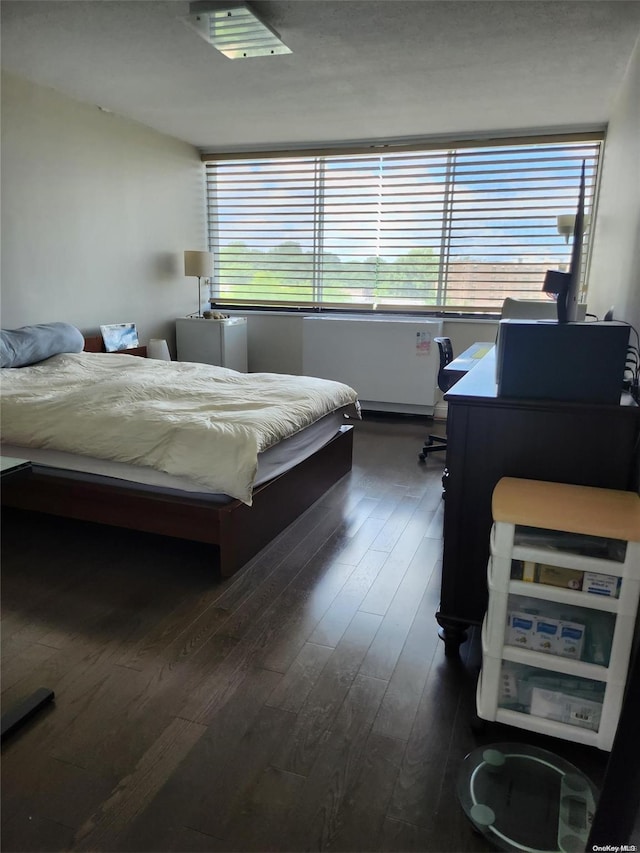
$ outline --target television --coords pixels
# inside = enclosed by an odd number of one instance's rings
[[[582,165],[578,202],[574,225],[572,252],[569,273],[556,270],[548,270],[543,284],[543,291],[556,294],[557,315],[558,323],[576,322],[578,318],[578,310],[580,289],[582,249],[584,226],[585,176],[585,160]]]

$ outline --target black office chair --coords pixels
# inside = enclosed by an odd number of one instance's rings
[[[459,378],[459,376],[448,372],[444,369],[454,358],[451,339],[447,337],[435,337],[434,341],[438,344],[440,361],[437,383],[440,390],[445,394]],[[426,461],[428,455],[438,451],[446,451],[446,437],[438,435],[430,434],[427,439],[419,456],[419,460],[422,462]]]

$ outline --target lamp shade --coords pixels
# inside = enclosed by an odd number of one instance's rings
[[[185,276],[205,277],[209,277],[213,275],[213,253],[206,251],[193,251],[189,250],[184,252],[184,260]]]
[[[576,218],[576,214],[562,214],[557,217],[557,230],[559,234],[565,237],[566,242],[568,242],[569,237],[574,234]],[[588,229],[590,222],[590,214],[585,214],[583,218],[583,232]]]
[[[147,354],[148,358],[167,361],[172,361],[168,347],[167,341],[163,339],[150,339],[147,348]]]

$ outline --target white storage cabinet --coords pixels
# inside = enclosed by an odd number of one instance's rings
[[[477,689],[478,717],[610,750],[620,714],[636,620],[640,587],[640,499],[636,493],[503,477],[494,490],[492,505],[493,523],[488,571],[489,604],[482,628],[482,668]],[[522,580],[532,576],[548,581]],[[549,584],[549,576],[559,585]]]
[[[247,317],[231,317],[219,320],[194,317],[176,319],[176,341],[178,361],[198,362],[225,367],[241,372],[247,372],[248,367],[247,346]]]

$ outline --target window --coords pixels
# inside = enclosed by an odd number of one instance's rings
[[[568,268],[571,243],[558,233],[557,216],[576,212],[582,162],[586,162],[586,214],[592,213],[601,140],[594,133],[587,138],[500,144],[417,149],[374,146],[362,152],[243,157],[207,161],[207,184],[210,248],[216,256],[213,296],[218,302],[248,305],[476,313],[499,310],[505,296],[540,299],[545,270]]]

